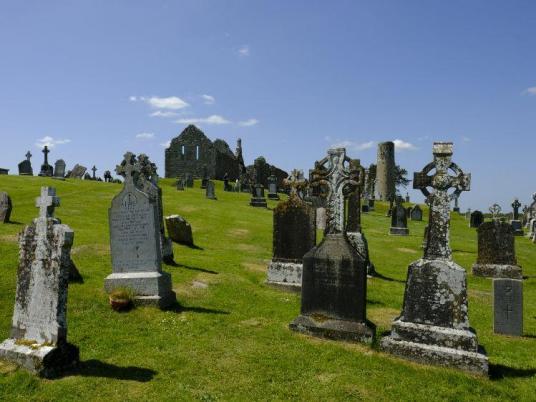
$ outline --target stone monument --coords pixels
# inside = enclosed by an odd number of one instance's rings
[[[320,337],[353,341],[372,342],[375,332],[375,326],[366,319],[366,288],[367,284],[365,260],[348,241],[345,232],[345,198],[356,189],[359,172],[348,168],[349,159],[346,155],[344,147],[328,150],[328,156],[317,163],[312,179],[312,186],[324,186],[327,200],[327,221],[325,235],[321,243],[306,254],[303,259],[303,270],[301,300],[301,314],[289,326],[292,330]]]
[[[471,329],[468,316],[467,283],[465,270],[453,261],[449,243],[450,203],[452,197],[448,193],[449,188],[455,187],[454,195],[470,189],[470,174],[465,174],[452,160],[452,143],[442,143],[433,144],[434,161],[425,166],[422,171],[414,174],[413,188],[422,190],[430,207],[429,224],[423,258],[409,265],[402,312],[393,322],[391,334],[381,340],[382,349],[403,358],[422,363],[433,364],[461,369],[480,374],[488,374],[488,358],[479,348],[475,332]],[[455,176],[449,176],[448,170],[453,170]],[[435,190],[431,194],[426,187],[431,187]],[[427,175],[435,169],[434,177]]]
[[[470,215],[470,222],[469,226],[472,228],[478,228],[484,221],[484,216],[482,212],[477,210],[474,210]]]
[[[515,198],[511,205],[513,209],[513,213],[512,217],[513,219],[509,222],[512,227],[514,231],[514,235],[521,236],[525,235],[524,234],[523,227],[519,214],[519,209],[521,206],[521,204],[517,198]]]
[[[493,279],[493,300],[494,322],[493,329],[495,333],[516,336],[523,336],[523,280],[503,278],[499,279]]]
[[[277,176],[275,176],[273,172],[273,168],[272,167],[272,172],[270,176],[269,175],[267,179],[268,183],[268,199],[276,200],[280,200],[278,193],[278,180]]]
[[[55,162],[53,178],[64,178],[65,176],[66,163],[65,162],[63,159],[60,159]]]
[[[378,144],[375,183],[375,199],[382,201],[389,201],[390,197],[394,196],[396,191],[395,184],[395,147],[393,142],[389,141]]]
[[[189,246],[194,246],[192,230],[191,226],[182,216],[178,215],[172,215],[165,218],[165,223],[168,235],[172,241],[177,243],[182,244]]]
[[[26,175],[33,176],[33,170],[30,159],[31,159],[32,155],[29,150],[25,155],[26,159],[18,164],[18,167],[19,175]]]
[[[6,223],[10,222],[10,218],[12,210],[12,203],[11,199],[7,193],[6,192],[0,191],[0,223]]]
[[[54,377],[64,370],[75,366],[79,359],[79,352],[77,347],[67,342],[67,301],[70,251],[75,233],[66,225],[61,224],[53,215],[55,207],[60,205],[54,188],[42,187],[40,196],[36,201],[40,216],[24,229],[19,238],[19,264],[17,278],[16,300],[14,310],[10,337],[0,344],[0,358],[10,361],[42,377]]]
[[[53,168],[48,162],[48,155],[50,151],[46,145],[45,145],[43,150],[42,151],[44,155],[44,162],[41,166],[41,170],[40,171],[39,176],[44,176],[49,177],[53,176]]]
[[[78,179],[82,179],[87,170],[87,168],[81,165],[77,164],[76,164],[68,176],[70,178]]]
[[[391,235],[406,236],[409,234],[409,230],[407,226],[407,211],[402,204],[402,200],[401,197],[396,197],[396,205],[393,207],[391,215],[391,222],[390,233]]]
[[[265,196],[264,190],[264,186],[262,185],[260,175],[262,171],[255,169],[256,180],[253,186],[251,187],[252,197],[250,201],[250,206],[257,207],[267,208],[267,202]]]
[[[422,221],[423,217],[423,212],[421,208],[421,207],[417,204],[413,206],[410,211],[410,219],[413,221]]]
[[[217,200],[217,198],[215,194],[215,185],[213,181],[211,180],[207,180],[206,185],[206,198],[209,199],[213,200]]]

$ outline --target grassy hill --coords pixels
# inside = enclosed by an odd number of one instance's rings
[[[490,358],[492,377],[488,379],[453,370],[413,364],[378,351],[377,341],[373,346],[321,340],[290,332],[286,325],[299,314],[299,295],[272,289],[264,284],[272,243],[272,211],[248,207],[249,195],[223,192],[222,183],[217,183],[217,201],[207,200],[199,187],[178,193],[170,180],[162,180],[165,215],[180,214],[192,224],[197,249],[174,245],[176,266],[162,266],[171,275],[181,308],[165,311],[149,308],[138,308],[126,313],[112,312],[103,288],[103,280],[111,271],[107,214],[112,197],[120,191],[121,185],[68,180],[64,182],[35,177],[0,176],[0,189],[9,193],[13,201],[12,224],[0,225],[0,341],[8,337],[14,301],[18,255],[17,233],[37,215],[34,201],[43,185],[55,186],[62,202],[55,215],[76,232],[71,256],[84,278],[84,284],[70,284],[68,304],[69,340],[80,348],[82,363],[77,371],[55,380],[39,379],[9,364],[0,362],[0,400],[60,401],[65,400],[265,400],[282,399],[325,400],[348,399],[387,400],[534,399],[536,386],[536,246],[524,238],[516,238],[518,260],[528,278],[524,283],[525,338],[514,338],[492,334],[491,280],[469,276],[469,294],[470,320]],[[388,236],[389,218],[385,217],[385,205],[378,203],[376,212],[362,215],[363,227],[369,243],[371,258],[381,277],[368,280],[368,318],[378,325],[378,339],[401,309],[407,265],[423,255],[420,248],[425,222],[409,222],[410,237]],[[468,270],[476,258],[476,234],[461,215],[452,218],[451,242],[455,261]]]

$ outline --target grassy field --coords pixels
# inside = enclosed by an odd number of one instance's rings
[[[392,237],[388,236],[389,218],[385,217],[385,204],[377,204],[376,212],[363,215],[363,227],[369,243],[371,258],[381,276],[368,281],[368,318],[379,326],[374,346],[321,340],[288,331],[288,323],[298,315],[300,306],[299,295],[272,289],[264,284],[272,243],[272,211],[250,207],[248,194],[223,193],[221,182],[217,183],[217,201],[207,200],[199,187],[178,193],[170,180],[162,180],[165,215],[180,214],[192,224],[197,249],[174,245],[176,266],[163,266],[171,275],[180,306],[165,312],[152,308],[138,308],[126,313],[112,312],[103,288],[103,280],[111,271],[107,214],[112,197],[120,191],[121,185],[68,180],[64,182],[35,177],[0,176],[0,189],[9,193],[13,201],[12,224],[0,225],[0,340],[8,337],[14,301],[18,255],[17,235],[38,213],[33,203],[43,185],[55,186],[62,202],[55,215],[76,232],[72,257],[84,278],[84,284],[70,284],[68,305],[69,341],[80,347],[81,365],[77,371],[55,380],[39,379],[9,364],[0,362],[0,400],[66,401],[75,399],[116,401],[135,400],[333,400],[354,399],[377,400],[536,400],[536,246],[524,238],[516,238],[518,260],[528,278],[524,283],[525,336],[521,338],[493,335],[491,280],[468,276],[470,320],[489,356],[492,378],[482,378],[453,370],[419,365],[395,358],[378,350],[378,340],[401,310],[407,265],[422,256],[421,243],[425,222],[409,222],[410,237]],[[476,234],[461,215],[452,219],[451,241],[455,261],[469,270],[476,258]]]

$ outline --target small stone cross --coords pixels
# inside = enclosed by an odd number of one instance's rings
[[[498,204],[493,204],[489,209],[489,210],[492,215],[492,219],[494,219],[494,220],[498,219],[498,215],[501,213],[502,209]]]
[[[136,162],[135,156],[132,152],[127,152],[124,156],[124,160],[121,165],[117,165],[115,170],[117,174],[125,177],[125,181],[133,181],[133,173],[140,173],[140,168]]]
[[[315,163],[315,168],[312,174],[312,178],[311,182],[313,186],[322,186],[326,187],[327,208],[327,217],[325,235],[344,233],[345,227],[345,198],[355,190],[359,182],[359,171],[349,166],[350,158],[346,156],[346,152],[344,148],[328,149],[328,156],[321,160]]]
[[[298,195],[298,191],[303,189],[307,186],[308,182],[304,177],[303,171],[295,169],[294,168],[288,178],[284,179],[283,182],[284,186],[289,187],[291,192],[291,196]]]
[[[41,193],[40,197],[36,198],[36,207],[39,208],[39,218],[52,218],[54,214],[54,209],[60,205],[60,199],[56,196],[56,192],[55,188],[51,187],[41,187]]]
[[[91,169],[93,173],[93,179],[96,179],[96,171],[98,170],[95,165],[94,165],[92,169]]]
[[[521,206],[521,204],[517,198],[516,197],[511,205],[513,209],[513,220],[518,220],[519,218],[519,209]]]
[[[433,146],[434,161],[425,166],[421,172],[414,172],[413,189],[420,189],[425,196],[427,203],[430,207],[429,223],[424,254],[424,259],[446,259],[450,260],[452,254],[449,243],[450,211],[450,201],[454,198],[459,196],[462,191],[469,191],[470,187],[471,175],[463,172],[452,160],[452,143],[442,142],[436,142]],[[455,188],[454,194],[449,195],[448,191],[451,188]],[[435,173],[432,177],[427,174],[435,168]],[[426,187],[432,187],[435,191],[431,194]],[[451,169],[456,175],[451,177],[448,173]]]
[[[30,159],[33,155],[29,152],[31,151],[28,151],[25,156],[27,159],[27,161],[30,161]]]
[[[48,146],[45,145],[43,150],[42,151],[44,154],[44,163],[45,165],[48,164],[48,153],[50,153],[50,149],[49,151]]]

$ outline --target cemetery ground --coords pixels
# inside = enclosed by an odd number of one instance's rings
[[[55,215],[75,231],[72,257],[85,282],[70,284],[68,300],[68,340],[80,348],[80,367],[55,380],[40,379],[7,363],[0,362],[0,400],[201,400],[260,400],[283,399],[321,400],[347,399],[394,400],[488,400],[495,399],[534,400],[536,385],[536,247],[523,237],[516,237],[517,258],[524,272],[524,337],[517,338],[492,334],[492,280],[472,276],[469,269],[476,259],[476,232],[461,215],[453,214],[451,232],[454,260],[468,271],[470,321],[490,358],[490,379],[454,370],[421,365],[401,360],[378,350],[380,336],[390,329],[391,321],[400,313],[408,264],[422,256],[421,245],[425,222],[409,222],[410,236],[389,236],[390,218],[385,216],[386,204],[376,202],[376,211],[362,215],[363,230],[368,240],[371,258],[380,276],[368,280],[367,317],[378,326],[374,346],[316,339],[289,331],[288,325],[300,312],[300,295],[271,288],[264,284],[272,247],[272,210],[249,207],[250,194],[223,193],[223,183],[216,182],[217,201],[207,199],[197,180],[194,188],[176,192],[173,180],[161,180],[165,215],[180,214],[192,224],[196,248],[174,244],[176,265],[163,265],[164,270],[171,273],[178,304],[166,311],[141,306],[123,314],[112,311],[103,287],[104,279],[111,271],[108,224],[108,210],[112,197],[121,191],[121,186],[116,184],[74,180],[59,181],[37,177],[0,176],[0,189],[8,192],[13,201],[12,223],[0,225],[0,341],[8,337],[14,305],[18,254],[17,234],[38,214],[33,203],[43,185],[54,186],[62,202]],[[267,205],[272,209],[277,203],[269,200]]]

